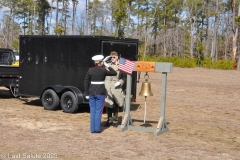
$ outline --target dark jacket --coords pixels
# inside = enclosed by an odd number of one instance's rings
[[[105,95],[106,93],[105,84],[104,86],[104,81],[106,76],[113,76],[117,75],[117,72],[110,67],[109,68],[108,67],[109,71],[104,68],[99,66],[95,66],[95,67],[89,69],[85,77],[84,85],[85,95]],[[103,84],[93,84],[90,82],[103,82]]]

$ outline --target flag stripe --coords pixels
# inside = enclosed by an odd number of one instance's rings
[[[123,58],[120,58],[120,62],[118,68],[118,69],[123,71],[129,74],[133,74],[132,73],[134,66],[134,62],[131,61]]]

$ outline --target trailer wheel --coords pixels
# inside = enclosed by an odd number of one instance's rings
[[[49,89],[45,91],[44,92],[41,98],[42,106],[43,104],[44,109],[49,110],[53,110],[57,109],[57,108],[59,105],[59,98],[55,91],[51,90],[53,89]]]
[[[63,111],[67,113],[73,113],[77,112],[78,108],[77,98],[76,97],[73,92],[69,91],[68,91],[64,93],[61,98],[61,106]]]

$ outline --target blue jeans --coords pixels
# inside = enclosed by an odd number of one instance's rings
[[[100,132],[100,128],[102,113],[104,107],[105,95],[89,95],[90,114],[90,131],[93,132]]]

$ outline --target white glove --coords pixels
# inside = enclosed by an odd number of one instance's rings
[[[104,60],[103,63],[104,61],[104,66],[108,68],[109,66]]]
[[[104,58],[103,61],[104,62],[108,60],[111,56],[108,56]]]
[[[89,96],[84,97],[87,99],[89,99]]]
[[[115,84],[115,88],[116,87],[120,85],[120,82],[116,82]]]

